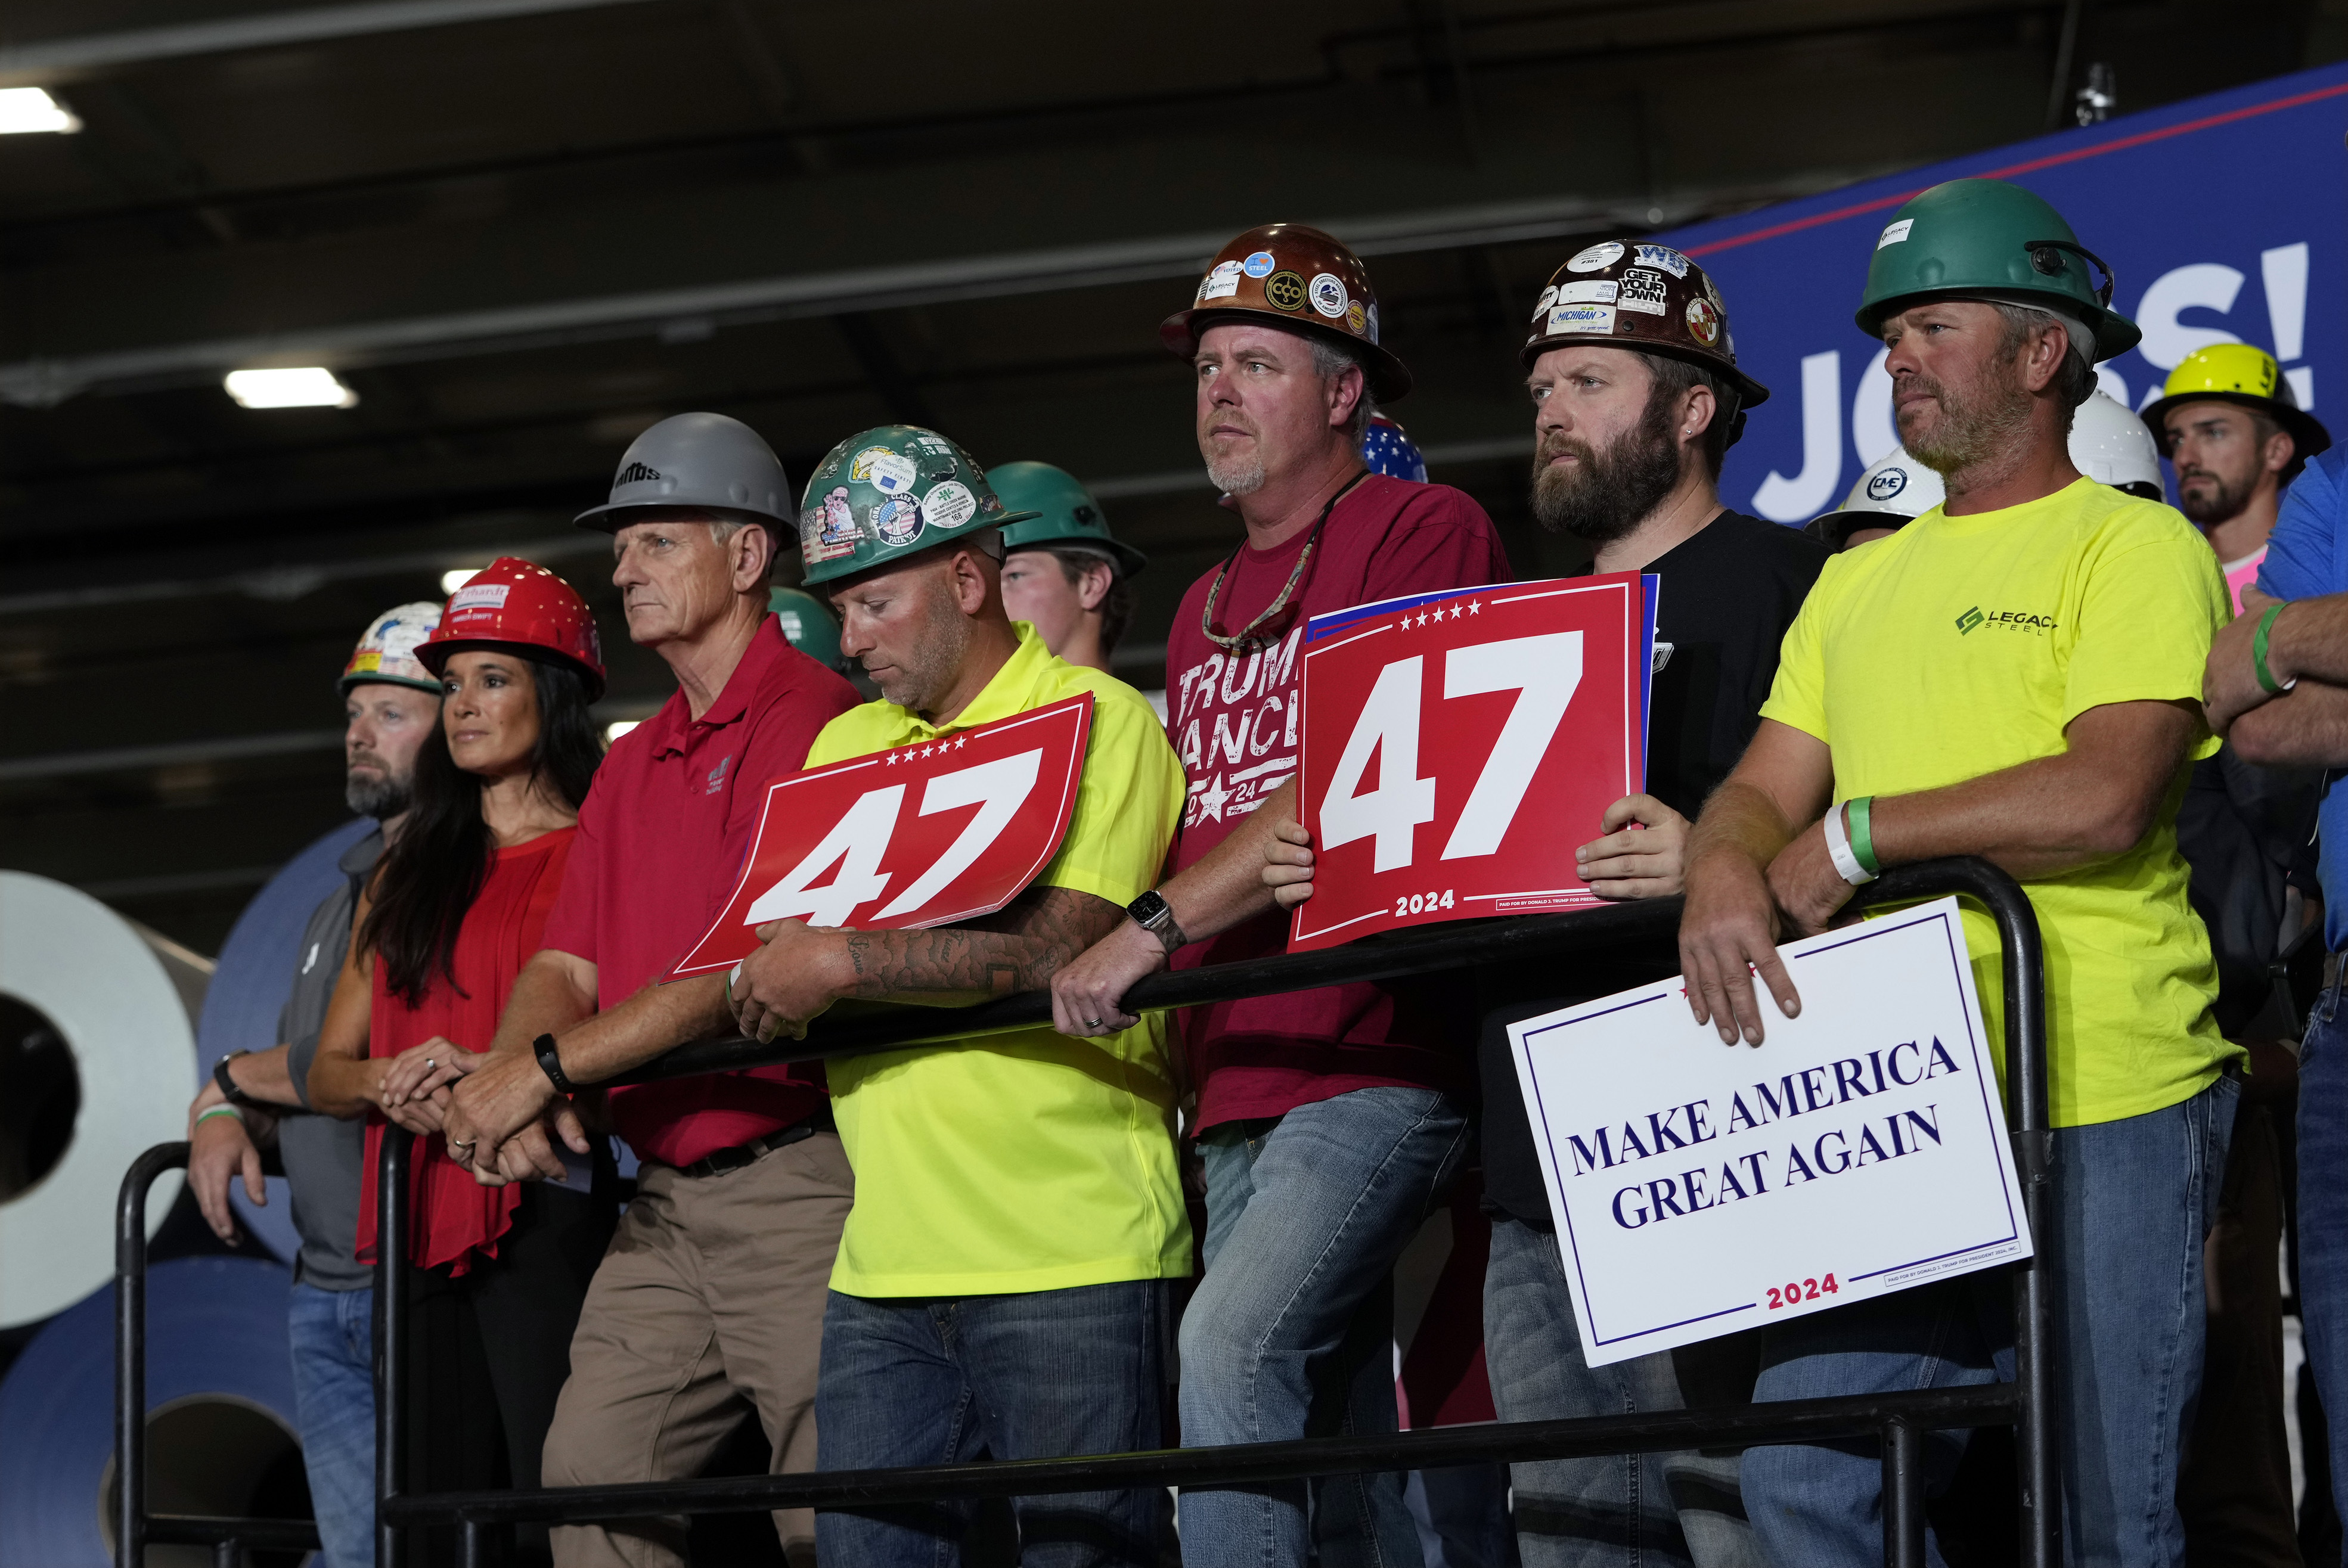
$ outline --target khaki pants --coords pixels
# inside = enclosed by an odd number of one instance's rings
[[[815,1469],[817,1451],[814,1402],[829,1277],[853,1194],[852,1175],[837,1135],[820,1132],[726,1174],[697,1178],[650,1163],[589,1290],[572,1346],[571,1367],[543,1455],[543,1481],[549,1487],[649,1481],[695,1476],[753,1405],[771,1444],[771,1473]],[[682,1568],[686,1522],[672,1518],[552,1530],[553,1558],[561,1568]],[[813,1512],[793,1510],[773,1515],[792,1563],[813,1563]]]

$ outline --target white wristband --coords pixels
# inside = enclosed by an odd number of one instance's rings
[[[1842,804],[1838,803],[1824,816],[1823,825],[1827,845],[1838,873],[1851,886],[1860,886],[1874,879],[1874,874],[1867,872],[1859,862],[1850,844]]]

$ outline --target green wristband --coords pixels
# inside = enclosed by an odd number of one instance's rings
[[[1863,869],[1872,876],[1880,874],[1882,868],[1872,848],[1870,825],[1871,796],[1857,796],[1847,802],[1847,815],[1851,849]]]
[[[2278,682],[2271,670],[2268,658],[2271,628],[2285,605],[2276,604],[2269,608],[2261,617],[2252,641],[2253,670],[2260,686],[2269,695],[2279,694],[2291,683]]]
[[[205,1121],[218,1116],[233,1116],[242,1124],[243,1115],[241,1109],[233,1105],[223,1104],[210,1108],[195,1116],[195,1124],[200,1125]]]

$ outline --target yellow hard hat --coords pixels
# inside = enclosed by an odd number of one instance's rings
[[[2223,343],[2207,346],[2187,356],[2169,374],[2160,398],[2146,406],[2141,415],[2165,455],[2170,444],[2165,423],[2166,412],[2181,403],[2222,400],[2255,409],[2276,420],[2295,440],[2293,467],[2329,447],[2332,439],[2322,425],[2298,405],[2295,393],[2272,355],[2247,343]]]

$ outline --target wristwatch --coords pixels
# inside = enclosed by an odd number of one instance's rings
[[[1178,924],[1171,907],[1158,891],[1152,890],[1144,893],[1127,907],[1127,913],[1137,924],[1158,938],[1169,956],[1189,940]]]
[[[265,1102],[245,1092],[235,1082],[231,1072],[231,1062],[237,1058],[249,1054],[248,1050],[239,1050],[225,1054],[217,1061],[213,1073],[214,1081],[229,1102],[244,1109],[263,1110],[273,1109]]]
[[[558,1091],[567,1096],[576,1093],[577,1087],[565,1073],[560,1058],[555,1035],[543,1032],[532,1042],[536,1059],[545,1074]]]

